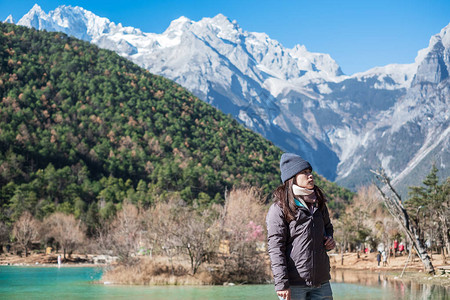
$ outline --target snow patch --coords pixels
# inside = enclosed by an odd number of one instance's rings
[[[377,78],[378,82],[374,86],[375,88],[380,89],[394,90],[402,88],[409,88],[417,70],[417,63],[410,64],[391,64],[386,66],[373,68],[364,72],[356,73],[349,77],[361,81],[366,82],[368,78]]]
[[[238,117],[248,128],[252,128],[254,124],[252,120],[248,115],[246,111],[240,109]]]

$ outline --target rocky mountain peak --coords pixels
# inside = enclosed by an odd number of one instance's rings
[[[30,15],[35,15],[33,14],[42,15],[46,15],[45,13],[40,6],[36,3],[31,9],[28,13]]]
[[[38,4],[35,4],[28,13],[23,16],[19,21],[17,24],[20,25],[31,27],[33,27],[37,29],[48,29],[42,27],[48,27],[49,24],[45,21],[47,21],[49,17],[48,16],[42,9]]]
[[[189,18],[182,16],[172,21],[169,26],[165,31],[164,34],[168,34],[170,32],[180,32],[184,31],[189,30],[190,26],[194,22],[189,19]]]
[[[4,23],[7,23],[14,24],[15,22],[12,15],[10,14],[4,21]]]
[[[450,65],[450,24],[446,26],[439,33],[431,37],[428,47],[419,51],[418,55],[416,59],[416,63],[418,66],[416,75],[413,81],[413,85],[428,83],[436,84],[445,80],[449,77]]]

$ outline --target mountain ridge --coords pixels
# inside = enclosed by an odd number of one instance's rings
[[[327,54],[308,52],[305,46],[298,45],[291,49],[285,48],[278,42],[263,33],[246,32],[237,23],[220,14],[212,18],[204,18],[196,22],[184,17],[174,20],[162,34],[146,33],[131,27],[124,27],[104,19],[99,27],[78,32],[80,39],[85,32],[90,40],[101,47],[115,51],[154,73],[167,77],[186,87],[204,101],[233,116],[247,127],[269,139],[286,151],[297,152],[313,163],[319,173],[332,180],[337,180],[352,188],[367,181],[368,169],[363,170],[365,181],[350,178],[358,159],[369,160],[372,165],[388,165],[389,175],[395,177],[408,166],[407,162],[392,167],[380,158],[386,156],[360,153],[368,141],[376,140],[374,126],[386,115],[393,114],[395,105],[407,96],[409,90],[418,83],[429,80],[434,81],[447,77],[448,69],[443,54],[448,48],[448,25],[430,40],[430,46],[419,51],[415,61],[410,64],[378,67],[349,76],[343,74],[337,63]],[[49,13],[44,19],[67,12],[74,8],[62,6]],[[97,20],[95,15],[77,7],[76,13],[82,12],[93,20]],[[436,51],[436,59],[427,58],[432,51]],[[18,23],[30,26],[23,17]],[[86,26],[95,26],[95,21],[89,21]],[[65,22],[69,24],[71,19],[66,15]],[[80,29],[84,26],[71,26]],[[415,93],[422,93],[416,88]]]
[[[197,98],[173,81],[151,73],[115,53],[59,32],[43,32],[21,26],[0,23],[0,170],[0,221],[7,222],[15,221],[25,209],[41,219],[55,211],[61,211],[85,218],[93,204],[97,204],[101,216],[110,215],[126,201],[147,208],[156,202],[171,199],[182,205],[205,206],[215,203],[223,203],[226,191],[235,188],[251,186],[260,189],[268,201],[273,190],[280,184],[279,165],[281,150],[266,139],[246,128],[235,120]],[[330,198],[329,206],[337,214],[353,196],[351,192],[317,176],[316,180]]]

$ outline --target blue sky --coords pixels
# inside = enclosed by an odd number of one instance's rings
[[[128,1],[110,0],[46,1],[10,0],[0,0],[0,19],[4,20],[11,13],[16,22],[37,2],[46,13],[60,5],[80,6],[114,22],[139,28],[145,32],[162,33],[173,19],[184,16],[196,21],[204,17],[212,17],[220,13],[237,22],[245,31],[264,32],[290,49],[297,44],[305,45],[309,51],[327,53],[336,60],[346,75],[393,63],[409,63],[413,62],[418,50],[427,47],[430,37],[450,23],[450,0],[444,0],[347,0],[280,0],[276,1],[256,0],[186,0],[146,1],[140,0]]]

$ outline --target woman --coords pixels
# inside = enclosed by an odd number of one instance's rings
[[[280,299],[292,300],[303,299],[332,299],[332,293],[330,283],[330,268],[329,259],[326,251],[334,248],[333,229],[322,191],[314,183],[311,165],[299,156],[291,153],[284,153],[281,158],[280,163],[282,184],[273,192],[274,202],[270,208],[266,218],[268,233],[268,247],[275,284],[275,289]]]

